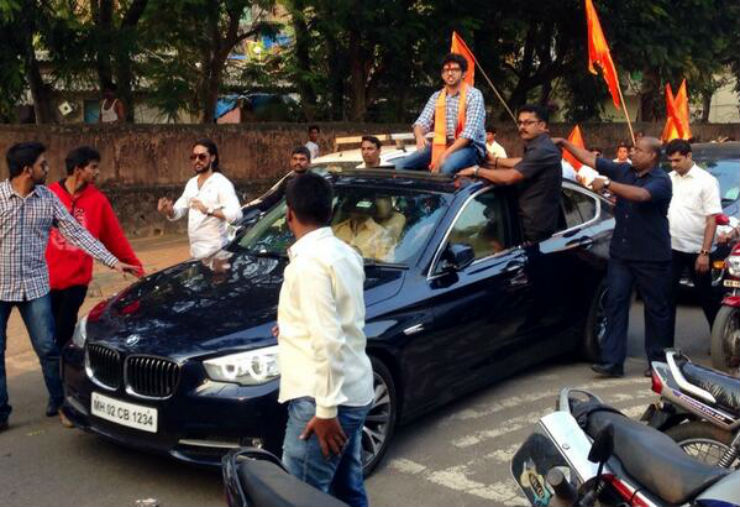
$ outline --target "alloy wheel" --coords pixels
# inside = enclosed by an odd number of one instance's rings
[[[363,467],[367,468],[382,451],[387,443],[389,432],[391,428],[394,407],[392,405],[393,401],[388,386],[384,380],[378,373],[373,371],[374,393],[373,405],[367,416],[362,434],[362,457]]]

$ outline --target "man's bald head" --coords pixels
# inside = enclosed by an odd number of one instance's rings
[[[654,137],[649,137],[645,136],[637,140],[635,153],[632,159],[632,165],[639,171],[650,169],[658,165],[661,155],[661,144],[660,140]]]

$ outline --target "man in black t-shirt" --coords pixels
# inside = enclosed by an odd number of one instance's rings
[[[281,179],[263,195],[256,199],[246,204],[243,209],[243,212],[256,208],[262,212],[266,212],[283,199],[287,185],[296,175],[305,173],[309,168],[311,161],[311,154],[308,148],[304,146],[297,146],[292,150],[290,163],[291,171]]]
[[[526,105],[519,109],[518,120],[519,134],[525,143],[524,156],[520,158],[500,158],[488,153],[485,167],[473,166],[458,172],[456,176],[480,177],[499,185],[517,185],[518,191],[519,214],[522,225],[524,241],[529,242],[541,241],[551,236],[557,229],[560,210],[560,193],[562,182],[561,152],[551,141],[548,132],[548,113],[545,108],[535,105]]]

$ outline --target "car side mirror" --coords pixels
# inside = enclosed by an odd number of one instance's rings
[[[456,243],[448,244],[443,255],[443,260],[446,262],[445,271],[460,271],[468,267],[475,259],[475,254],[473,249],[469,244]]]
[[[612,424],[608,424],[598,432],[595,438],[588,456],[589,461],[600,464],[606,462],[612,455],[614,451],[614,429]]]

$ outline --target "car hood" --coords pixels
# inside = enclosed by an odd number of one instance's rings
[[[224,253],[223,257],[209,261],[188,261],[151,275],[135,283],[113,298],[103,307],[89,314],[87,328],[89,342],[103,342],[128,353],[138,353],[180,358],[211,353],[252,348],[274,343],[271,330],[276,320],[279,293],[287,258],[254,256],[244,253]],[[404,274],[403,270],[375,266],[366,268],[365,297],[367,307],[394,296],[400,289]]]

